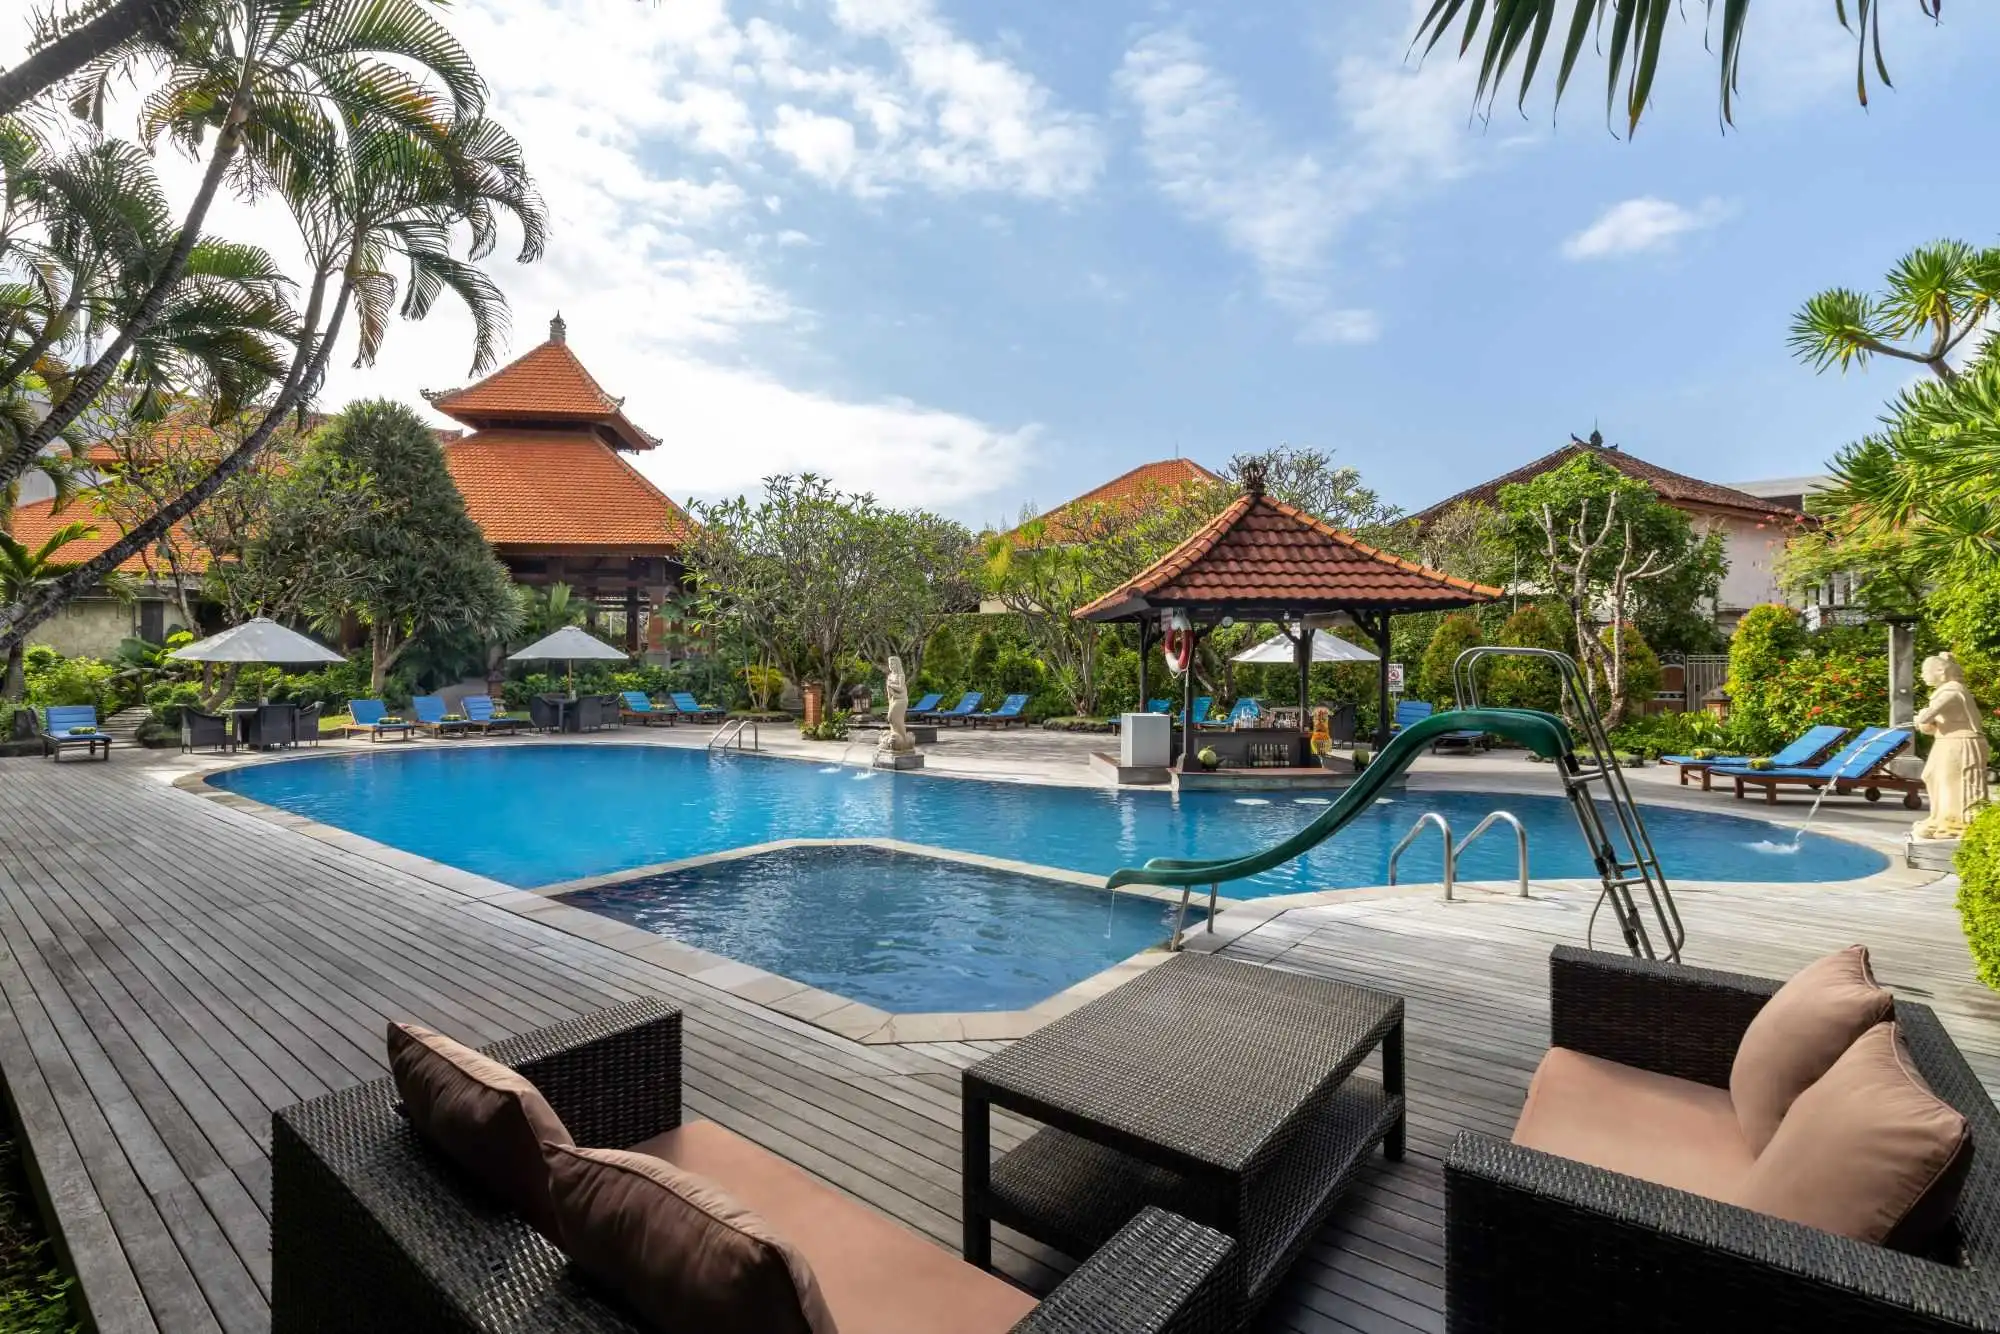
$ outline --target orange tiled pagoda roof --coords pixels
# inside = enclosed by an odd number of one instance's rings
[[[623,416],[622,401],[607,394],[567,346],[564,322],[556,316],[548,340],[476,384],[443,394],[425,394],[433,406],[475,429],[468,434],[439,432],[447,466],[473,517],[490,543],[502,549],[670,556],[684,543],[691,526],[686,513],[623,458],[623,452],[653,448],[658,442]]]
[[[1225,614],[1274,613],[1314,614],[1340,610],[1397,611],[1441,610],[1478,604],[1502,597],[1501,590],[1445,574],[1373,547],[1303,511],[1268,497],[1255,485],[1163,559],[1075,613],[1080,619],[1125,620],[1158,609],[1203,609]]]
[[[465,388],[424,394],[433,407],[477,430],[495,426],[553,423],[586,427],[616,450],[640,451],[653,449],[659,441],[630,421],[622,411],[623,400],[607,394],[567,346],[565,324],[559,315],[550,322],[550,339],[483,379]]]
[[[87,561],[103,553],[124,536],[119,524],[108,516],[94,512],[88,501],[79,501],[57,512],[51,500],[20,505],[12,510],[9,519],[11,536],[31,550],[36,550],[60,529],[77,521],[97,528],[97,534],[63,546],[53,559],[71,563]],[[207,570],[209,553],[187,532],[185,525],[176,525],[169,535],[183,573],[197,574]],[[152,573],[165,574],[164,562],[156,562],[150,571],[144,555],[132,555],[119,564],[119,571],[142,576]]]
[[[1106,510],[1122,515],[1148,502],[1151,497],[1200,485],[1220,483],[1223,479],[1191,459],[1176,458],[1145,463],[1041,515],[1046,531],[1059,542],[1083,536],[1093,510]]]
[[[636,554],[671,554],[688,537],[689,520],[677,505],[602,441],[579,431],[494,428],[443,444],[446,462],[471,515],[494,546],[547,548],[610,547]]]

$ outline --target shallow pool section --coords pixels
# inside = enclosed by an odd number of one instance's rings
[[[1163,944],[1171,929],[1171,908],[1156,900],[911,853],[863,846],[787,848],[721,860],[561,896],[561,901],[891,1012],[1001,1011],[1027,1008],[1151,946]]]
[[[259,801],[518,887],[537,887],[793,838],[884,838],[1098,875],[1154,857],[1218,857],[1259,851],[1289,836],[1325,809],[1325,796],[1121,791],[968,780],[652,745],[581,745],[520,741],[511,744],[409,747],[254,765],[219,773],[208,781]],[[1424,810],[1438,810],[1463,835],[1495,808],[1513,811],[1529,831],[1531,875],[1540,879],[1596,876],[1553,771],[1547,796],[1402,789],[1300,859],[1229,887],[1230,896],[1245,898],[1384,884],[1390,850]],[[1794,849],[1792,831],[1738,814],[1750,805],[1713,793],[1710,811],[1648,806],[1644,816],[1669,879],[1790,882],[1843,880],[1873,874],[1890,864],[1883,853],[1842,840],[1809,834]],[[1512,839],[1496,828],[1460,863],[1462,879],[1508,879],[1515,873]],[[1405,855],[1398,872],[1407,881],[1437,880],[1441,873],[1438,838],[1428,833]],[[1477,760],[1464,765],[1464,782],[1478,783]]]

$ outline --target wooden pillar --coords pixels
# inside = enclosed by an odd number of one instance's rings
[[[1150,618],[1141,618],[1138,622],[1139,660],[1137,674],[1139,700],[1135,711],[1146,712],[1148,701],[1148,660],[1150,648],[1151,624]]]
[[[1182,673],[1183,683],[1183,742],[1180,766],[1182,772],[1191,772],[1193,748],[1192,744],[1195,734],[1195,721],[1192,715],[1192,707],[1195,671],[1194,666],[1200,642],[1200,627],[1191,627],[1192,640],[1187,669]]]
[[[1300,614],[1294,652],[1298,676],[1298,702],[1302,729],[1310,731],[1309,711],[1309,677],[1312,655],[1313,631],[1306,626],[1303,614]]]
[[[629,576],[625,592],[625,608],[626,620],[625,647],[628,654],[636,654],[641,647],[640,626],[640,601],[638,584],[635,576]]]
[[[1368,628],[1378,653],[1378,725],[1376,739],[1378,749],[1386,745],[1391,734],[1392,712],[1389,684],[1390,652],[1390,615],[1382,611]]]

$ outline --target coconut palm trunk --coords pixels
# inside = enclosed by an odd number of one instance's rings
[[[94,61],[139,37],[164,38],[193,10],[197,0],[119,0],[98,15],[38,49],[16,65],[0,74],[0,116],[9,114]]]

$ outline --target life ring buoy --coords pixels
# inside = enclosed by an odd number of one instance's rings
[[[1192,660],[1195,638],[1191,628],[1184,625],[1173,625],[1165,631],[1162,641],[1162,651],[1166,666],[1171,674],[1178,677],[1187,670]]]

